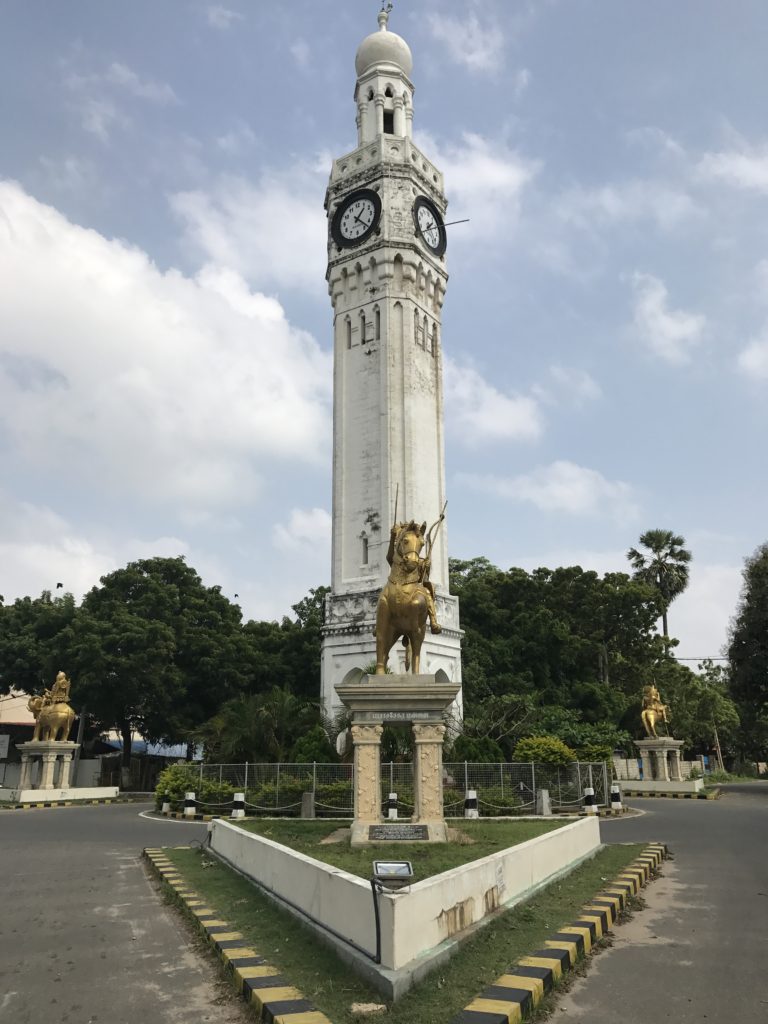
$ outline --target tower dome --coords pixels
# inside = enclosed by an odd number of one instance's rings
[[[356,72],[359,79],[371,66],[385,63],[394,64],[402,70],[406,76],[410,76],[413,65],[412,55],[409,46],[402,37],[388,30],[387,26],[389,14],[387,10],[382,10],[378,16],[379,30],[369,35],[363,40],[358,48],[355,60]]]

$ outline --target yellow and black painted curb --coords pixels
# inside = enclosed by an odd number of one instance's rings
[[[220,815],[216,815],[197,813],[191,815],[187,815],[182,812],[160,812],[162,817],[178,820],[209,822],[215,818],[220,817]]]
[[[546,938],[541,948],[521,959],[485,989],[451,1020],[451,1024],[517,1024],[528,1014],[567,972],[573,968],[579,958],[589,953],[594,943],[610,930],[631,898],[648,882],[667,854],[665,844],[651,844],[581,911],[577,919]]]
[[[105,799],[94,799],[63,801],[49,801],[18,804],[7,803],[0,803],[0,809],[15,810],[80,806],[85,806],[111,804],[134,801],[123,801],[113,798],[107,798]]]
[[[645,798],[682,799],[690,799],[711,800],[718,799],[721,795],[721,791],[718,787],[707,791],[700,791],[692,793],[673,793],[651,792],[628,790],[624,790],[622,795],[626,797]]]
[[[331,1024],[328,1018],[308,1000],[272,965],[254,949],[247,945],[244,936],[226,921],[219,919],[214,909],[189,888],[162,848],[146,848],[144,855],[162,881],[173,891],[187,912],[195,921],[230,973],[234,984],[242,996],[257,1012],[263,1024]]]

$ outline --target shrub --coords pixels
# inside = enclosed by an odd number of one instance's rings
[[[550,736],[535,736],[520,740],[515,748],[513,756],[514,761],[531,762],[536,762],[544,764],[565,765],[577,760],[575,752],[558,738]]]
[[[333,763],[339,761],[336,752],[321,724],[316,724],[298,740],[291,751],[291,760],[295,763]]]
[[[500,763],[504,761],[503,752],[498,742],[489,737],[475,738],[459,735],[453,745],[452,760],[460,762],[464,761],[478,763]]]
[[[613,752],[613,748],[610,744],[590,743],[576,747],[576,759],[585,762],[611,761]]]

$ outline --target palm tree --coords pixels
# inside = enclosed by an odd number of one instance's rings
[[[666,652],[669,648],[668,640],[669,636],[667,614],[670,603],[685,590],[689,580],[689,564],[692,557],[690,552],[684,548],[685,538],[668,530],[654,529],[646,532],[639,537],[639,544],[646,549],[646,554],[635,548],[630,548],[627,554],[634,570],[633,578],[654,586],[659,592]]]

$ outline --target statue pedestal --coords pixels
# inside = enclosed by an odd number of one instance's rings
[[[455,699],[461,684],[451,682],[442,670],[435,675],[368,675],[356,669],[351,671],[335,689],[340,700],[352,713],[355,774],[354,783],[354,819],[352,827],[352,845],[357,846],[375,842],[443,842],[448,839],[443,810],[442,749],[445,730],[442,715]],[[412,725],[415,741],[414,764],[414,810],[412,822],[383,824],[380,770],[380,740],[383,726],[388,723],[406,723]]]
[[[119,791],[116,787],[97,787],[79,788],[72,785],[71,774],[73,757],[80,744],[67,741],[37,740],[16,744],[21,754],[21,771],[18,788],[10,790],[0,790],[0,802],[17,804],[40,803],[58,803],[75,800],[108,799],[116,797]]]
[[[682,774],[681,757],[682,741],[667,736],[634,741],[641,757],[643,772],[643,779],[638,781],[632,780],[627,782],[626,789],[636,793],[662,793],[666,794],[698,792],[703,786],[703,780],[684,780]]]

